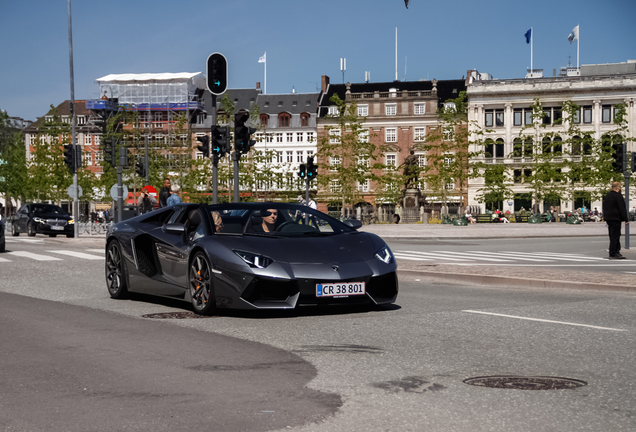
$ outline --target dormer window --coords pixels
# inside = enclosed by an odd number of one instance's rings
[[[260,122],[261,128],[265,128],[268,126],[269,116],[270,115],[264,114],[260,114]]]
[[[278,107],[282,107],[283,105],[283,101],[279,101],[278,103]]]
[[[308,113],[301,113],[300,115],[301,123],[301,127],[308,127],[309,125],[310,114]]]
[[[284,112],[279,114],[278,118],[279,122],[278,127],[289,127],[290,125],[290,120],[291,116],[288,112]]]

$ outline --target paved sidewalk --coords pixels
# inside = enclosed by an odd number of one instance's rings
[[[565,268],[510,266],[454,266],[403,260],[398,259],[398,268],[403,276],[411,279],[443,281],[468,284],[526,288],[614,290],[636,292],[636,274],[569,270]],[[567,225],[563,223],[525,224],[474,224],[466,226],[460,226],[433,224],[380,224],[363,226],[360,231],[373,232],[387,240],[464,239],[589,237],[597,237],[609,240],[606,224],[589,222],[581,225]],[[630,260],[636,261],[636,248],[628,250],[624,249],[620,252]],[[636,225],[630,231],[631,246],[636,246]],[[634,268],[627,267],[625,271],[636,271],[636,262]],[[612,261],[612,263],[625,263],[625,261]]]

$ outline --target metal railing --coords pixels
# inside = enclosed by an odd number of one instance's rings
[[[112,222],[104,223],[94,223],[89,222],[85,223],[79,223],[78,226],[79,235],[82,236],[105,235],[106,232],[109,226],[113,224]],[[12,221],[6,221],[5,226],[5,233],[12,233]]]

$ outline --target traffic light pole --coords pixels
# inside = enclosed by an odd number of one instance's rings
[[[218,166],[219,158],[215,153],[212,157],[213,173],[213,199],[212,204],[218,204]],[[217,99],[217,95],[212,92],[212,108],[213,114],[212,118],[213,122],[213,125],[217,125],[217,111],[216,107]],[[210,146],[212,146],[212,135],[210,138]]]
[[[73,163],[76,164],[75,152],[76,150],[75,120],[74,105],[74,78],[73,55],[72,32],[71,0],[68,0],[68,24],[69,46],[70,79],[70,88],[71,96],[70,105],[71,111],[72,133],[73,157]],[[73,187],[75,194],[73,203],[74,231],[74,238],[79,238],[79,195],[77,173],[77,167],[73,172]]]
[[[144,160],[145,168],[145,184],[147,187],[150,183],[149,182],[149,165],[148,152],[149,138],[146,134],[144,146],[145,146],[145,162]]]
[[[234,181],[234,201],[232,202],[239,203],[239,169],[240,153],[235,150],[232,154],[232,158],[234,162],[234,171],[233,175]]]
[[[122,176],[123,168],[120,164],[117,167],[117,222],[121,222],[123,219],[123,208],[122,210],[123,202],[123,197]]]
[[[631,175],[631,171],[627,167],[627,158],[626,160],[627,152],[627,145],[623,143],[623,169],[625,181],[625,201],[628,218],[628,222],[629,220],[629,182]],[[629,224],[625,224],[625,236],[624,243],[625,249],[630,249],[630,233]],[[630,160],[630,168],[632,164]]]

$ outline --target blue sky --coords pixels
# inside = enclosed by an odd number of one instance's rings
[[[364,82],[364,71],[371,71],[371,82],[393,81],[395,74],[395,28],[398,27],[398,79],[458,79],[474,68],[498,78],[522,78],[530,64],[530,46],[525,43],[524,33],[532,26],[534,30],[534,66],[551,75],[552,69],[567,65],[569,55],[576,65],[576,42],[570,46],[566,36],[580,23],[581,64],[621,62],[636,58],[636,0],[464,1],[411,0],[408,11],[403,0],[182,0],[178,1],[156,0],[72,0],[75,90],[76,99],[98,98],[97,78],[113,73],[205,72],[205,61],[210,52],[221,51],[229,60],[229,88],[254,88],[257,81],[263,82],[263,65],[256,61],[267,51],[267,93],[313,92],[319,89],[321,75],[328,75],[333,83],[342,83],[339,58],[347,57],[346,82]],[[0,59],[0,107],[12,115],[32,120],[45,114],[49,106],[70,98],[67,0],[0,0]]]

